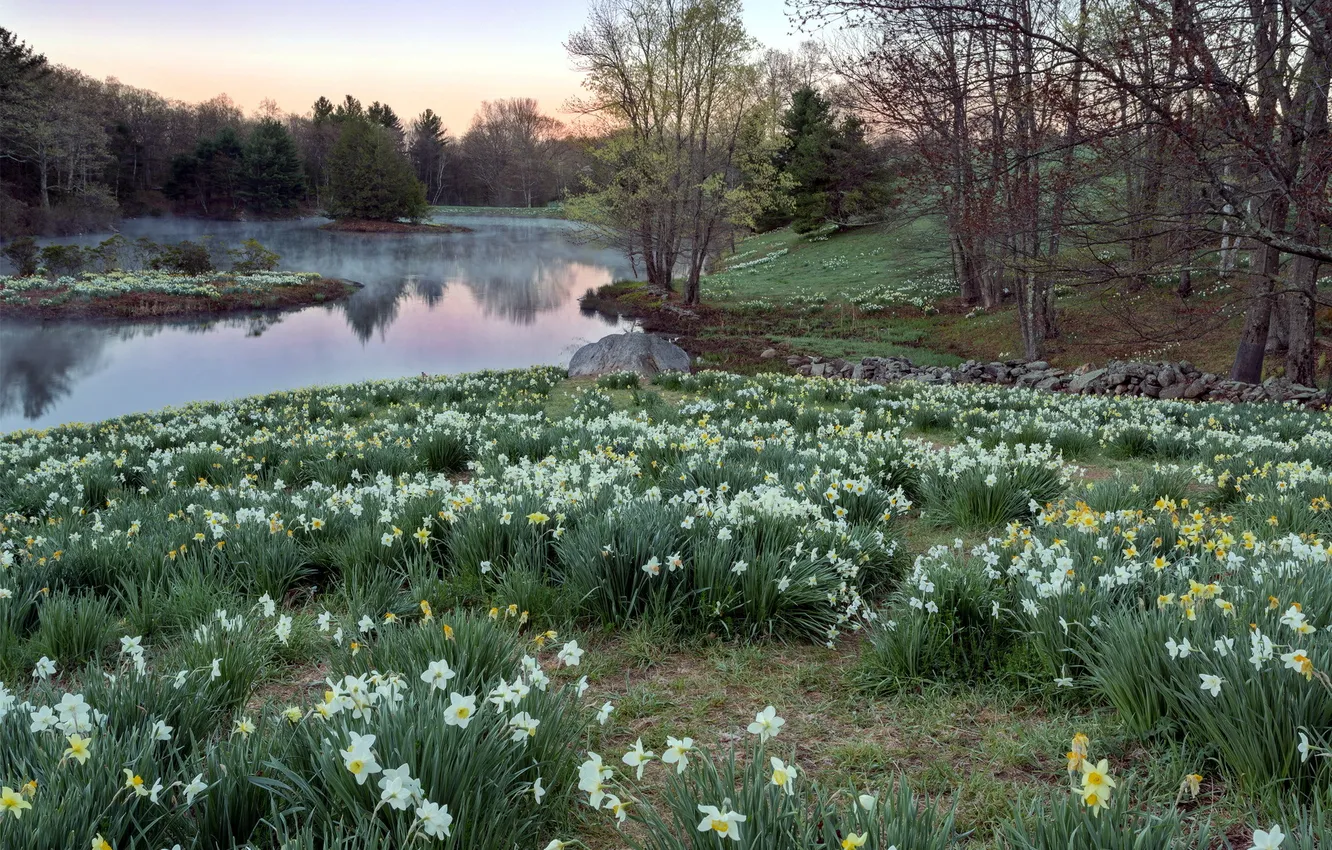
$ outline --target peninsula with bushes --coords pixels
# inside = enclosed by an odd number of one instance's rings
[[[149,319],[263,310],[287,310],[344,298],[359,288],[357,284],[308,272],[278,271],[279,256],[251,238],[238,247],[220,252],[201,242],[186,241],[166,246],[143,239],[133,242],[117,234],[94,247],[49,245],[39,249],[31,239],[17,239],[3,250],[18,272],[13,276],[0,276],[0,315],[41,319],[62,318]]]

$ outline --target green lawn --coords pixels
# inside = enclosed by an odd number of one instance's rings
[[[725,269],[705,279],[704,297],[732,302],[756,299],[798,300],[823,297],[829,300],[848,300],[881,290],[935,297],[941,288],[952,288],[946,238],[935,219],[922,218],[903,224],[873,226],[836,233],[821,232],[800,236],[787,228],[758,235],[737,243],[736,252],[725,260]]]
[[[799,353],[852,360],[873,356],[904,355],[923,365],[952,365],[962,360],[936,343],[935,323],[929,316],[935,302],[954,293],[945,240],[937,220],[922,218],[899,224],[870,226],[841,232],[822,231],[801,236],[786,228],[745,239],[723,261],[724,268],[703,281],[704,301],[725,309],[726,320],[703,336],[754,335]]]

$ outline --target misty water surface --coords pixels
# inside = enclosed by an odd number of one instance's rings
[[[571,225],[563,221],[495,218],[449,218],[476,230],[467,234],[341,234],[318,230],[321,219],[280,222],[204,222],[186,219],[125,221],[120,232],[131,240],[143,236],[167,243],[210,235],[230,246],[252,236],[280,254],[285,269],[313,271],[362,283],[365,287],[347,299],[294,312],[163,323],[43,322],[0,321],[0,431],[80,421],[85,422],[197,400],[231,398],[311,385],[403,376],[566,363],[578,346],[615,331],[620,323],[580,312],[577,299],[585,290],[631,274],[622,255],[577,242]],[[95,245],[109,233],[58,241]]]

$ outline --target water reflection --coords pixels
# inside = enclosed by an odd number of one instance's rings
[[[319,230],[319,222],[222,223],[187,220],[138,220],[126,222],[122,232],[131,240],[143,235],[163,243],[212,235],[229,245],[254,237],[282,255],[283,268],[310,270],[359,282],[364,286],[348,299],[295,312],[160,323],[0,322],[0,431],[101,418],[207,398],[225,398],[321,383],[337,383],[426,372],[434,374],[565,362],[578,345],[606,334],[619,324],[579,310],[575,298],[587,289],[630,274],[616,253],[571,243],[563,221],[466,219],[474,234],[340,235]],[[108,234],[60,241],[93,245]]]
[[[105,346],[106,337],[92,329],[66,325],[52,328],[32,327],[8,329],[0,333],[0,417],[17,410],[27,419],[37,419],[59,400],[72,392],[77,382],[95,371]]]

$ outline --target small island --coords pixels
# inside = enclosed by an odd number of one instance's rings
[[[372,233],[376,234],[397,233],[431,233],[446,234],[475,232],[470,228],[453,224],[346,218],[335,220],[321,226],[321,230],[346,233]]]
[[[368,234],[391,234],[418,233],[451,234],[473,232],[470,228],[457,225],[423,222],[429,211],[424,185],[415,175],[412,165],[401,150],[398,138],[388,126],[368,120],[347,120],[332,151],[329,168],[329,196],[324,213],[335,220],[320,227],[329,232]]]
[[[150,270],[130,272],[120,271],[103,274],[88,273],[52,279],[46,276],[0,277],[0,316],[34,318],[68,318],[145,319],[266,310],[285,310],[342,299],[358,289],[357,284],[312,273],[267,271],[250,273],[216,272],[194,275]]]
[[[288,310],[344,298],[359,289],[361,285],[308,272],[278,270],[279,256],[251,238],[228,251],[204,241],[160,245],[145,238],[132,242],[118,234],[95,246],[49,245],[39,248],[31,237],[16,239],[0,251],[17,269],[15,276],[0,276],[0,317],[108,319],[146,319],[267,310]],[[231,269],[218,268],[223,262]]]

